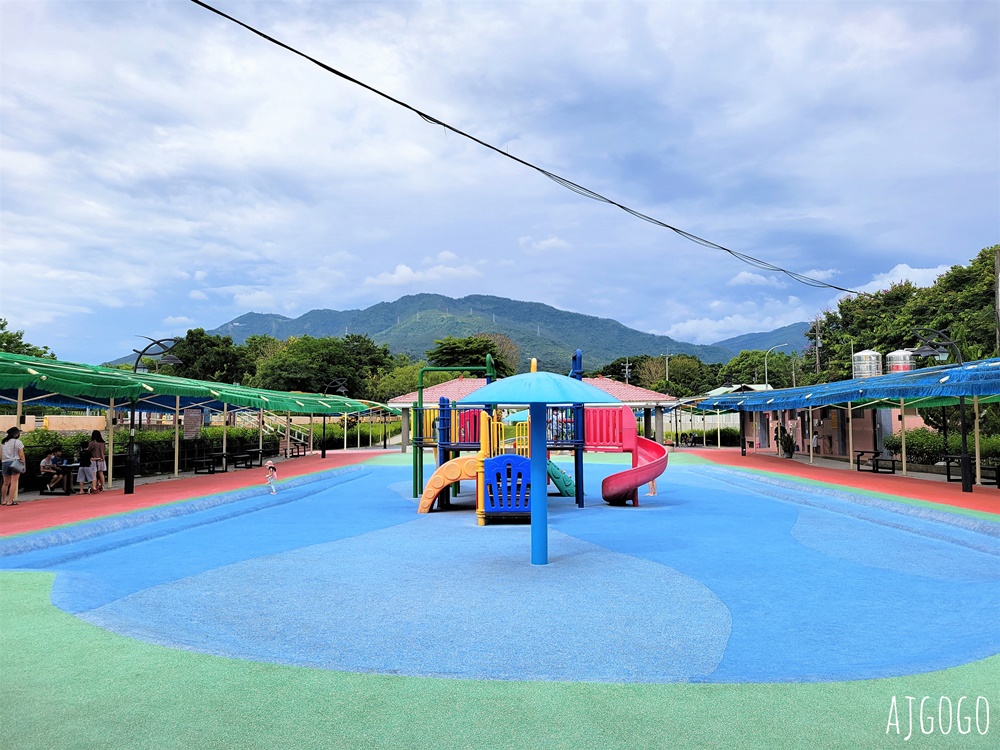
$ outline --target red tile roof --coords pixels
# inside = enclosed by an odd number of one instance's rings
[[[665,405],[672,404],[676,401],[675,397],[617,381],[609,378],[597,377],[599,378],[583,378],[583,382],[598,388],[627,404],[634,405]],[[485,378],[457,378],[440,384],[424,388],[423,402],[425,406],[437,405],[441,396],[453,401],[468,395],[486,384]],[[391,406],[409,406],[417,401],[417,391],[395,397],[388,402]]]

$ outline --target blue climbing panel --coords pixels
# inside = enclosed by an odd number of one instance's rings
[[[530,515],[530,461],[527,457],[514,455],[502,455],[492,458],[486,459],[484,463],[484,511],[486,515],[513,514]]]

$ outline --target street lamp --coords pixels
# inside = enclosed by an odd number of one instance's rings
[[[914,329],[913,333],[922,342],[922,346],[909,350],[916,356],[933,357],[942,362],[948,358],[948,349],[952,350],[959,365],[964,363],[958,344],[945,332],[930,328],[923,327]],[[961,474],[962,492],[973,492],[973,484],[971,464],[967,443],[967,426],[965,404],[965,396],[959,396],[960,416],[961,448],[959,459]]]
[[[348,378],[336,378],[324,386],[324,395],[328,395],[330,388],[332,387],[336,388],[337,393],[342,396],[347,393],[346,384]],[[322,432],[321,459],[325,459],[326,455],[326,425],[327,413],[322,414]]]
[[[150,341],[142,350],[132,349],[137,356],[133,365],[133,372],[138,374],[142,357],[149,353],[160,355],[160,362],[167,364],[180,364],[181,360],[174,356],[168,354],[181,339],[174,337],[158,340],[143,336],[139,336]],[[135,444],[134,440],[135,432],[136,398],[132,398],[130,409],[130,420],[124,486],[124,494],[133,494],[135,478]],[[150,351],[158,348],[158,351]]]
[[[767,359],[770,352],[774,349],[784,347],[789,345],[786,343],[773,346],[765,352],[764,368],[765,366],[765,386],[769,385],[768,374]]]

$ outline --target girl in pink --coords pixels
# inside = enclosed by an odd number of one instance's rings
[[[266,481],[270,486],[270,494],[276,494],[276,486],[277,472],[273,462],[269,460],[265,465],[267,470]]]

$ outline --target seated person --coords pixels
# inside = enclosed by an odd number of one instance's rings
[[[65,493],[67,489],[67,482],[68,478],[65,473],[61,468],[65,461],[62,456],[62,450],[58,447],[50,449],[40,463],[40,470],[46,481],[46,487],[48,491],[55,491],[60,485]]]

